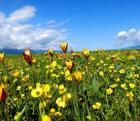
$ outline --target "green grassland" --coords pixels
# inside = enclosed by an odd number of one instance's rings
[[[62,54],[57,53],[53,58],[48,55],[43,54],[39,54],[33,55],[34,63],[30,66],[24,59],[22,55],[6,55],[4,63],[0,63],[0,83],[5,85],[6,93],[7,97],[5,101],[0,101],[0,121],[14,121],[12,120],[21,121],[75,121],[140,121],[140,50],[117,50],[111,51],[97,50],[99,51],[90,52],[89,57],[86,59],[82,52],[76,52],[81,56],[77,57],[72,53],[67,53],[65,59],[61,56]],[[65,63],[70,59],[73,63],[72,71],[70,73]],[[41,117],[45,115],[44,119]]]

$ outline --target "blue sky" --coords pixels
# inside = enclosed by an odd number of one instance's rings
[[[1,22],[0,25],[4,23],[9,29],[9,22],[11,27],[9,36],[0,36],[0,42],[5,44],[0,46],[1,47],[12,47],[23,48],[26,46],[30,47],[32,45],[34,45],[35,49],[41,48],[45,49],[45,46],[41,46],[46,44],[46,48],[51,47],[55,49],[57,45],[56,39],[62,39],[67,40],[70,44],[71,48],[80,50],[84,48],[88,48],[92,50],[99,48],[109,49],[116,48],[121,48],[125,46],[135,45],[140,43],[140,1],[138,0],[9,0],[0,0],[0,12],[4,14],[4,18],[8,21],[7,23]],[[24,9],[28,9],[32,10],[28,12],[33,16],[26,16],[24,20],[21,18],[23,20],[9,21],[10,15],[12,19],[18,14],[11,14],[16,11],[23,8],[23,7],[27,7]],[[12,31],[13,26],[15,28],[23,25],[31,25],[31,27],[24,27],[24,31],[25,35],[21,34],[23,30],[17,33]],[[42,33],[40,34],[36,34],[37,36],[41,36],[40,38],[31,40],[33,38],[38,38],[32,35],[31,39],[31,33]],[[46,33],[39,31],[40,29],[46,31]],[[19,37],[22,36],[30,35],[30,37]],[[49,36],[45,36],[42,40],[42,37],[44,34]],[[23,38],[27,40],[24,44]],[[14,36],[18,35],[19,39]],[[26,32],[25,28],[29,29]],[[17,45],[17,40],[20,41]],[[5,31],[9,32],[7,28]],[[9,42],[6,40],[10,38]],[[1,26],[1,31],[3,31]],[[33,7],[33,9],[30,8]]]

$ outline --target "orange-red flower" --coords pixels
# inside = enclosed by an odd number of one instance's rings
[[[71,53],[74,53],[74,51],[75,50],[71,49]]]
[[[66,42],[62,42],[61,44],[60,42],[60,46],[64,53],[66,53],[68,47],[68,43]]]
[[[0,84],[0,101],[5,101],[7,96],[5,88],[3,84]]]
[[[24,58],[29,65],[33,64],[32,63],[32,56],[31,51],[27,48],[26,47],[23,53]]]
[[[80,53],[75,53],[75,55],[74,56],[78,58],[80,58],[81,54],[80,56]]]
[[[49,54],[52,58],[54,55],[54,50],[52,49],[48,49],[48,56]]]
[[[0,53],[0,62],[4,62],[5,54],[4,53]]]
[[[65,62],[65,63],[67,67],[67,68],[71,73],[74,65],[74,63],[70,60],[68,61]]]

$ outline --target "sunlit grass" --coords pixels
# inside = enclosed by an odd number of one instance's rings
[[[67,43],[61,47],[64,53],[56,53],[50,49],[47,54],[39,54],[33,55],[28,53],[27,56],[32,56],[31,60],[25,60],[28,58],[23,58],[23,55],[5,55],[4,60],[0,62],[0,107],[0,121],[11,121],[15,120],[20,121],[42,121],[87,121],[89,120],[94,121],[124,121],[122,120],[131,121],[135,121],[140,120],[140,61],[140,50],[107,51],[103,50],[98,50],[94,52],[91,52],[87,49],[82,50],[84,51],[78,52],[66,53]]]

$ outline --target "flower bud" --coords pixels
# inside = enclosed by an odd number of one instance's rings
[[[88,49],[84,49],[83,51],[83,55],[86,56],[84,57],[88,59],[90,54],[90,51]]]
[[[26,62],[30,65],[32,64],[32,56],[31,51],[27,48],[25,48],[23,55]]]
[[[0,62],[4,62],[5,54],[4,53],[0,53]]]
[[[68,43],[66,42],[62,42],[60,45],[60,46],[64,53],[66,53],[68,47]]]
[[[48,49],[48,56],[49,54],[52,58],[54,55],[54,50],[52,49]]]
[[[7,96],[5,88],[3,84],[1,84],[0,87],[0,101],[5,101]]]
[[[65,62],[65,63],[67,67],[67,68],[71,73],[74,65],[74,63],[70,60],[68,61]]]

